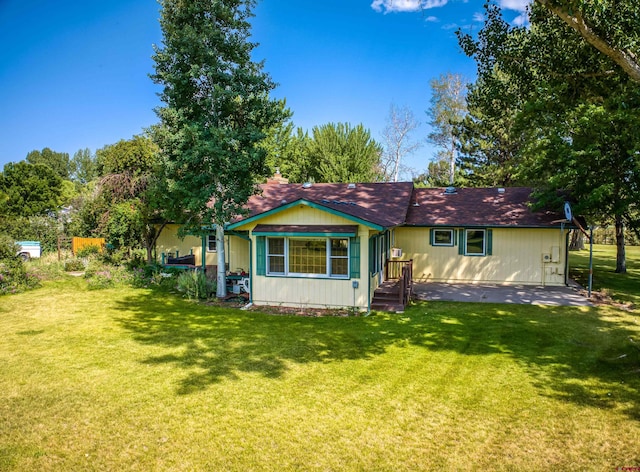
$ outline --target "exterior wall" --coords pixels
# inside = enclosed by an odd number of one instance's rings
[[[430,246],[430,228],[419,228],[403,227],[395,229],[395,246],[403,250],[402,260],[414,259],[413,280],[419,282],[476,283],[486,282],[506,284],[551,285],[565,285],[566,237],[568,231],[557,229],[492,228],[493,238],[492,255],[482,256],[469,256],[459,255],[457,243],[452,247]],[[551,262],[543,262],[543,254],[549,254]]]
[[[156,244],[156,249],[158,257],[158,261],[161,261],[161,254],[177,253],[181,256],[194,254],[196,265],[201,267],[202,261],[202,241],[200,237],[192,236],[187,236],[182,239],[178,237],[179,224],[169,224],[164,227]],[[226,259],[229,265],[229,270],[234,271],[239,268],[249,271],[249,242],[243,239],[235,236],[226,236]],[[213,251],[206,251],[206,266],[217,265],[217,252]]]
[[[260,276],[255,274],[256,260],[256,236],[251,235],[253,264],[254,269],[251,280],[251,298],[254,304],[299,307],[333,308],[356,307],[361,310],[368,310],[370,304],[368,277],[368,243],[369,229],[359,224],[358,234],[360,241],[360,278],[338,279],[326,278],[270,276]],[[348,219],[304,205],[299,206],[270,215],[260,219],[259,224],[294,225],[354,225],[355,223]],[[235,229],[242,230],[253,230],[258,223],[254,221]],[[353,281],[358,282],[358,288],[353,288]]]

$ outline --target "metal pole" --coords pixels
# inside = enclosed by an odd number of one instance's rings
[[[594,225],[590,226],[590,246],[589,265],[589,269],[588,290],[588,296],[590,299],[592,290],[593,272],[593,226]]]

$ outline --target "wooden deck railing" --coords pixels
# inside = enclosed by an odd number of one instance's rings
[[[385,280],[392,280],[397,279],[399,288],[399,301],[404,307],[410,301],[412,289],[412,260],[406,261],[402,261],[388,260],[385,265]]]

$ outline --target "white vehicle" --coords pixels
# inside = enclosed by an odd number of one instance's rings
[[[31,258],[39,258],[41,255],[41,249],[39,241],[16,241],[16,244],[20,246],[20,249],[17,256],[21,257],[25,261]]]

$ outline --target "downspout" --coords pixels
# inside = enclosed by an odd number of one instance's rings
[[[565,235],[565,256],[564,273],[565,271],[564,278],[564,282],[567,287],[569,283],[569,241],[570,231],[567,231]]]
[[[368,251],[368,259],[366,275],[367,279],[367,314],[371,314],[371,290],[370,292],[371,284],[371,255],[369,251],[371,247],[371,237],[369,237],[367,245]]]
[[[201,237],[202,244],[201,257],[201,263],[203,272],[207,271],[206,270],[206,251],[207,243],[206,245],[207,240],[207,236],[203,235]]]

